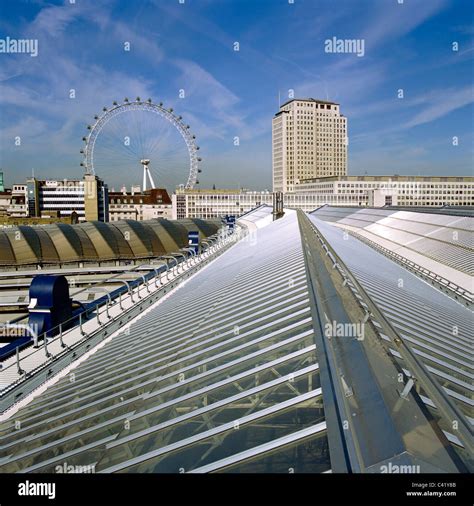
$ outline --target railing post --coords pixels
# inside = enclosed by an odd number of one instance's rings
[[[65,345],[63,341],[63,336],[62,323],[60,323],[59,326],[59,338],[62,349],[63,347],[64,349]]]
[[[52,355],[48,352],[47,345],[47,333],[45,333],[44,336],[44,349],[46,358],[48,358]]]
[[[17,346],[16,349],[16,355],[17,371],[18,375],[22,375],[24,372],[21,368],[20,363],[19,350],[19,346]]]
[[[142,299],[142,296],[140,294],[140,283],[137,283],[137,293],[138,299]],[[133,286],[132,289],[133,291]]]
[[[146,288],[148,293],[150,293],[150,291],[148,283],[145,277],[145,275],[141,275],[141,277],[143,280],[143,282]]]
[[[101,322],[99,316],[99,305],[96,305],[96,312],[97,322],[100,326],[101,324]]]
[[[82,316],[83,312],[82,311],[79,315],[79,321],[80,331],[81,335],[85,335],[85,331],[84,333],[83,328]]]
[[[159,282],[161,285],[161,278],[159,273],[157,269],[153,268],[153,270],[155,274],[155,288],[159,288]]]

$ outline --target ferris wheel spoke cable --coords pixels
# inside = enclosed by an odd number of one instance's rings
[[[148,117],[148,112],[142,114],[143,118],[143,121],[140,120],[140,115],[139,111],[134,111],[136,120],[138,134],[139,142],[139,146],[141,159],[145,158],[146,156],[145,145],[145,132],[143,130],[143,126],[145,122],[146,124]]]
[[[101,146],[101,152],[102,156],[99,158],[105,158],[104,155],[106,155],[106,161],[96,160],[96,166],[99,166],[112,160],[112,159],[118,161],[123,160],[124,162],[136,164],[137,159],[137,155],[131,151],[123,150],[118,151],[116,147]]]
[[[127,153],[136,158],[139,157],[134,141],[129,135],[124,135],[123,129],[119,127],[116,121],[112,121],[116,118],[112,118],[110,122],[110,128],[104,129],[100,132],[104,134],[101,140],[101,149],[108,149],[123,153],[124,155]]]
[[[150,152],[154,152],[161,149],[165,145],[178,144],[182,144],[182,139],[177,139],[175,135],[179,135],[177,131],[172,133],[175,134],[174,138],[169,128],[167,131],[163,131],[161,135],[156,136],[152,141],[150,147]]]
[[[145,145],[145,152],[147,153],[147,157],[157,152],[159,148],[163,145],[164,134],[161,132],[156,132],[155,130],[155,134],[154,139],[151,135],[147,140],[147,141]]]
[[[150,125],[150,131],[154,130],[154,135],[150,135],[147,140],[146,147],[147,151],[146,152],[150,154],[154,153],[163,146],[167,137],[169,137],[171,125],[160,125],[159,129],[153,127],[153,125]]]
[[[161,133],[159,127],[158,129],[156,125],[154,126],[150,116],[153,114],[149,113],[143,116],[145,116],[143,123],[144,127],[144,138],[143,142],[144,156],[149,158],[151,154],[150,146],[154,140],[161,137]]]

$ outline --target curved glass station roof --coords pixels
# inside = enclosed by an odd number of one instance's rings
[[[199,231],[202,237],[207,237],[217,232],[222,224],[219,219],[211,220],[190,219],[175,221],[161,218],[142,222],[127,220],[112,223],[94,222],[87,222],[75,225],[61,224],[53,224],[42,226],[20,226],[0,230],[0,266],[7,266],[68,263],[75,262],[96,262],[156,257],[179,249],[188,245],[188,231],[192,230]]]
[[[474,422],[474,387],[472,383],[474,376],[474,343],[472,314],[471,310],[435,289],[414,274],[393,262],[387,262],[386,258],[352,236],[345,236],[341,230],[324,223],[312,215],[313,221],[328,240],[343,261],[392,323],[399,333],[423,362],[453,401],[458,404],[461,413],[470,421]]]
[[[221,471],[289,472],[290,466],[297,472],[323,472],[330,469],[326,430],[301,243],[294,216],[275,224],[277,229],[260,231],[255,243],[242,241],[188,281],[171,297],[153,307],[74,370],[74,382],[66,376],[14,416],[22,425],[14,434],[7,429],[0,441],[3,455],[9,455],[0,464],[0,471],[54,472],[55,466],[65,461],[72,465],[95,465],[96,472],[200,472]]]
[[[473,223],[472,217],[447,214],[440,214],[388,209],[360,209],[325,206],[311,213],[322,220],[330,222],[339,227],[354,231],[369,239],[374,240],[394,250],[403,248],[413,253],[421,255],[471,276],[474,275],[473,251],[474,246]]]
[[[0,472],[55,472],[56,465],[93,466],[95,472],[113,473],[298,472],[382,472],[385,465],[417,465],[419,472],[463,472],[474,470],[472,455],[473,397],[472,315],[469,307],[452,293],[439,288],[356,235],[349,235],[333,220],[286,209],[284,217],[273,222],[270,208],[259,208],[237,222],[249,232],[113,334],[91,354],[64,375],[22,401],[0,424]],[[78,228],[97,246],[101,237],[115,255],[129,254],[118,238],[129,230],[126,224],[107,230],[89,225]],[[130,226],[135,252],[149,251],[155,239],[142,237],[141,223]],[[444,238],[443,226],[451,227],[444,215],[424,216],[440,227],[436,235]],[[163,227],[170,237],[161,232],[160,241],[171,240],[171,227],[157,222],[148,227]],[[420,225],[419,238],[434,234]]]

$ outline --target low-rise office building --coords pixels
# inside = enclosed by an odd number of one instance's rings
[[[108,187],[99,177],[92,175],[85,175],[82,180],[39,180],[33,177],[26,180],[27,217],[36,218],[45,217],[51,219],[55,217],[62,218],[70,217],[74,212],[80,221],[108,221]]]
[[[227,215],[234,215],[239,216],[263,204],[272,205],[272,192],[267,190],[263,191],[253,191],[242,189],[179,189],[172,195],[173,209],[173,219],[177,219],[197,217],[204,219],[208,217],[221,217]]]
[[[120,192],[111,191],[109,194],[109,221],[130,220],[142,221],[151,219],[162,218],[170,219],[172,216],[172,202],[166,190],[164,189],[155,188],[142,192],[139,186],[132,186],[131,191],[127,192],[126,188],[122,188]]]

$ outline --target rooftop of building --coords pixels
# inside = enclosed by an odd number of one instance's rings
[[[158,203],[171,205],[172,201],[166,189],[160,188],[155,188],[142,191],[109,191],[109,201],[112,205],[114,200],[127,198],[128,203],[139,204],[154,204]]]
[[[39,179],[33,176],[26,179],[26,182],[29,183],[35,182],[37,184],[46,186],[58,184],[69,185],[84,184],[84,181],[89,180],[96,180],[100,182],[103,182],[99,176],[92,174],[84,174],[83,179],[69,179],[65,178],[61,179],[60,178],[56,179]]]
[[[300,181],[300,185],[309,183],[322,182],[353,181],[355,182],[360,181],[364,182],[365,181],[369,182],[376,181],[403,181],[426,182],[474,182],[474,176],[438,176],[404,175],[394,174],[396,175],[355,175],[333,176],[321,177],[304,179]]]
[[[272,193],[268,190],[252,190],[244,188],[236,189],[219,189],[221,188],[213,189],[209,189],[201,188],[199,189],[189,189],[177,190],[176,193],[179,194],[199,195],[200,194],[213,195],[213,194],[217,195],[222,194],[226,195],[253,194],[268,194]]]
[[[280,108],[285,106],[293,102],[309,102],[321,104],[335,105],[339,105],[341,104],[335,102],[322,100],[321,99],[307,98],[293,98],[280,105]]]

